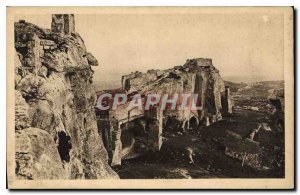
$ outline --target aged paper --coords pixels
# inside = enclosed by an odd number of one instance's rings
[[[8,188],[13,189],[290,189],[294,188],[294,70],[293,7],[7,7],[7,166]]]

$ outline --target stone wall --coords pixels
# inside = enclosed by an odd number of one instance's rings
[[[62,34],[60,33],[66,34],[70,34],[73,32],[75,32],[75,24],[74,15],[72,14],[55,14],[51,16],[53,17],[52,18],[51,29],[53,33],[57,33]]]
[[[74,15],[63,15],[52,15],[52,29],[43,29],[24,21],[15,22],[15,46],[16,50],[15,59],[15,80],[16,108],[15,112],[16,118],[16,178],[21,179],[91,179],[118,178],[117,174],[108,166],[108,156],[97,128],[96,116],[94,110],[94,105],[96,101],[96,94],[91,84],[93,72],[90,66],[99,64],[91,54],[87,52],[84,43],[79,34],[75,32]]]

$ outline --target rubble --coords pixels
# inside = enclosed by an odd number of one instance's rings
[[[227,132],[227,138],[226,143],[225,154],[233,158],[239,159],[241,162],[241,166],[247,165],[255,168],[260,169],[261,167],[262,150],[260,147],[260,143],[248,138],[244,139],[239,135],[233,132],[228,131],[230,132]]]

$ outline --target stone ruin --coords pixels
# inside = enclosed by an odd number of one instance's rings
[[[284,89],[282,88],[278,88],[280,89],[272,89],[268,91],[269,94],[267,100],[268,98],[269,105],[271,109],[271,114],[272,112],[273,117],[272,117],[275,124],[278,129],[278,130],[283,131],[284,129],[284,120],[285,122],[284,115],[285,108],[284,97]]]
[[[179,130],[187,131],[200,125],[208,126],[223,119],[222,114],[232,113],[232,101],[229,88],[225,87],[224,83],[217,69],[212,65],[212,59],[200,58],[187,60],[184,65],[175,67],[164,71],[158,70],[148,70],[147,73],[136,72],[123,76],[121,81],[122,87],[118,92],[126,93],[130,97],[137,93],[142,94],[142,97],[152,93],[157,94],[198,94],[201,99],[197,102],[197,106],[202,106],[202,110],[191,110],[193,109],[181,110],[177,109],[173,110],[163,110],[156,108],[148,110],[140,110],[136,108],[129,111],[126,109],[129,102],[117,107],[117,110],[97,110],[97,117],[98,127],[109,155],[111,161],[111,165],[120,165],[123,159],[134,157],[142,153],[145,148],[149,148],[159,150],[163,142],[162,134],[165,129],[172,128]]]
[[[53,33],[64,34],[69,34],[69,35],[73,32],[75,32],[75,24],[74,15],[72,14],[55,14],[51,16],[53,17],[52,18],[51,29]]]
[[[51,29],[44,29],[23,20],[15,23],[14,27],[16,52],[15,57],[15,130],[16,137],[15,141],[16,179],[34,179],[38,180],[47,179],[90,179],[119,178],[108,164],[108,157],[101,138],[98,132],[94,106],[96,99],[96,94],[92,82],[93,71],[91,67],[99,64],[93,55],[87,52],[83,40],[75,30],[74,14],[54,14],[52,18]]]

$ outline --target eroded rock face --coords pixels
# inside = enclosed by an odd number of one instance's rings
[[[94,108],[96,97],[95,91],[91,84],[93,72],[90,65],[98,65],[97,59],[87,52],[83,40],[75,31],[74,15],[53,15],[52,20],[52,29],[43,29],[24,21],[15,23],[15,45],[16,49],[15,60],[15,68],[16,112],[16,177],[20,179],[89,179],[118,178],[117,174],[109,167],[107,153],[103,145],[101,137],[98,133]]]
[[[198,125],[203,124],[207,126],[221,120],[223,113],[232,113],[232,104],[230,90],[225,88],[225,85],[218,71],[212,63],[212,59],[204,58],[197,58],[195,59],[188,59],[184,65],[165,70],[149,70],[145,73],[139,72],[134,72],[128,75],[122,76],[122,90],[129,98],[138,93],[143,95],[141,97],[145,100],[148,94],[158,94],[161,98],[165,95],[171,96],[187,94],[194,94],[198,95],[198,100],[195,105],[202,108],[197,110],[190,106],[186,109],[157,109],[153,108],[148,110],[134,108],[128,111],[127,109],[129,102],[119,105],[116,110],[111,110],[99,111],[99,129],[104,136],[108,152],[111,154],[111,165],[117,165],[121,164],[121,160],[127,158],[129,153],[140,153],[141,148],[153,148],[159,151],[163,143],[162,135],[164,130],[178,131],[195,129]],[[133,120],[136,124],[142,120],[146,120],[146,128],[141,128],[135,131],[129,128]],[[131,137],[135,141],[133,147],[128,147],[132,142],[125,144],[125,137]],[[133,132],[130,136],[129,131]],[[191,100],[188,104],[191,105]],[[181,105],[177,104],[178,108]]]
[[[57,150],[57,148],[52,136],[45,131],[41,129],[35,128],[29,127],[31,128],[24,129],[20,131],[16,131],[16,168],[16,175],[18,179],[35,179],[39,180],[44,179],[66,179],[66,174],[64,174],[65,171]]]
[[[29,108],[28,104],[26,102],[19,91],[15,90],[15,126],[16,130],[22,129],[26,128],[30,126],[28,110]]]

